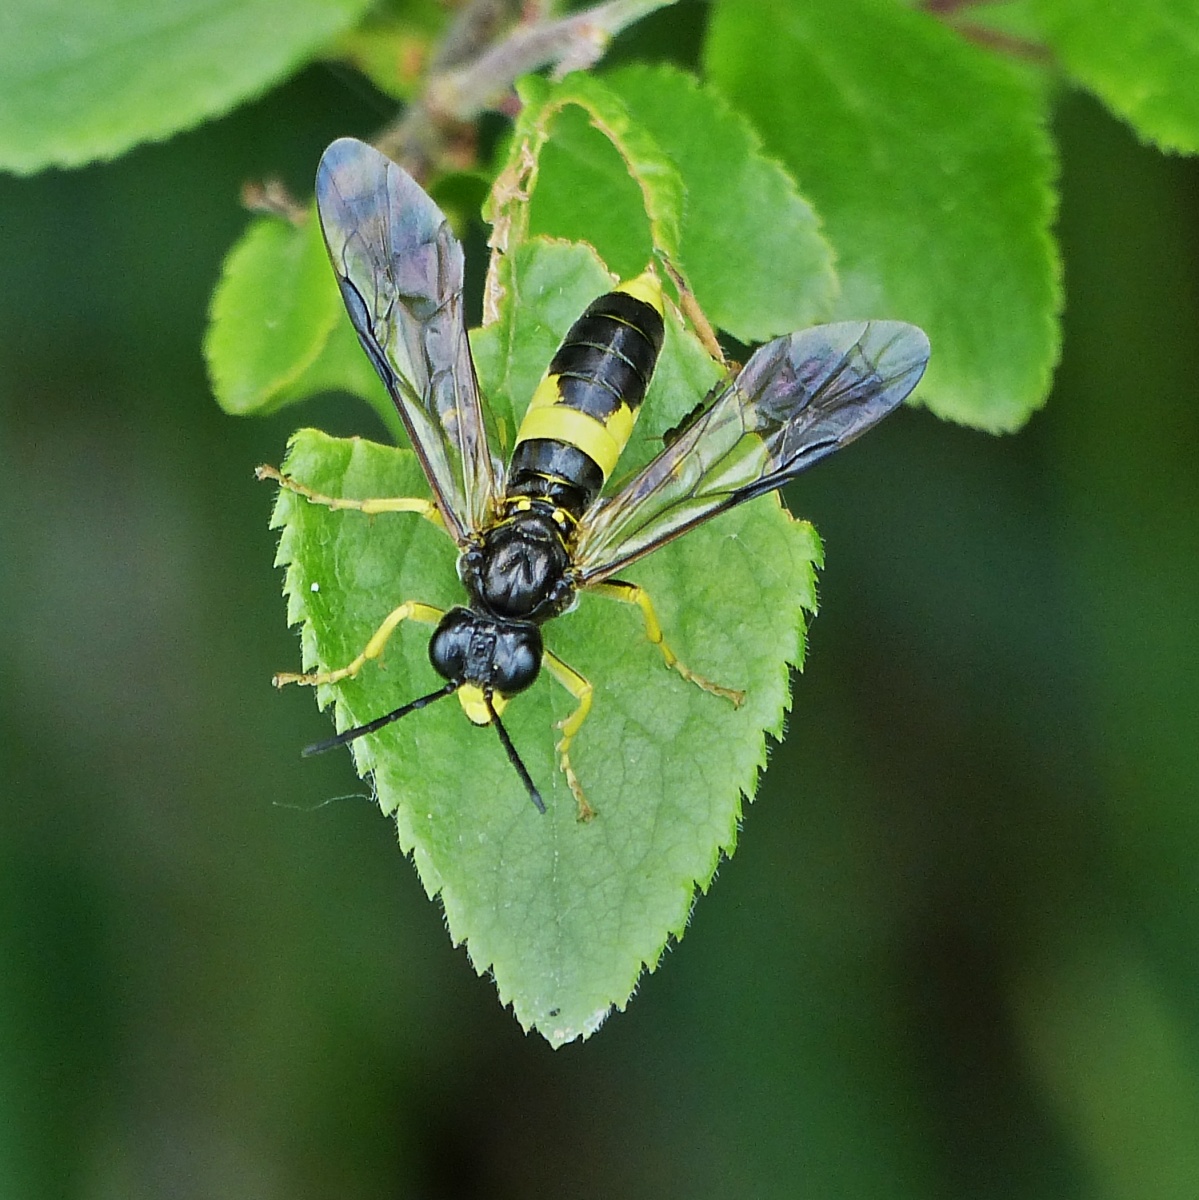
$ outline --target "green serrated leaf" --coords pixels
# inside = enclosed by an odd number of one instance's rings
[[[722,0],[714,9],[705,56],[708,71],[726,95],[755,121],[769,152],[780,156],[820,212],[826,234],[836,250],[842,291],[833,314],[845,318],[890,317],[914,321],[928,332],[934,352],[918,397],[938,415],[993,431],[1016,429],[1045,398],[1059,349],[1060,267],[1050,228],[1054,213],[1054,160],[1039,92],[997,59],[962,39],[927,15],[887,0]]]
[[[187,0],[121,0],[5,0],[0,19],[0,168],[26,174],[50,165],[71,166],[118,155],[140,141],[164,139],[261,93],[351,25],[371,0]]]
[[[676,68],[662,66],[625,68],[606,80],[624,100],[635,120],[645,126],[679,169],[687,192],[680,239],[681,262],[690,284],[711,322],[745,343],[759,342],[811,324],[829,313],[837,288],[831,250],[820,231],[817,217],[784,169],[764,155],[757,133],[712,90]]]
[[[476,970],[493,972],[500,994],[522,1023],[557,1045],[592,1033],[613,1006],[624,1007],[643,969],[654,967],[668,938],[684,933],[696,886],[706,888],[722,855],[733,852],[743,794],[752,795],[765,760],[765,733],[780,734],[789,696],[789,664],[801,662],[804,612],[814,610],[814,568],[821,552],[814,532],[770,497],[733,511],[660,550],[629,573],[651,593],[670,644],[692,668],[749,694],[742,710],[699,690],[668,669],[645,637],[637,610],[586,594],[575,611],[546,626],[546,643],[596,685],[595,706],[573,747],[575,765],[599,816],[584,826],[555,761],[556,723],[570,714],[575,703],[546,673],[507,709],[504,721],[550,807],[543,817],[531,806],[492,729],[472,727],[453,699],[438,703],[353,745],[359,772],[373,771],[381,806],[396,817],[401,845],[412,854],[427,892],[440,895],[454,942],[465,942]],[[334,513],[284,491],[275,510],[291,620],[301,624],[304,669],[342,666],[356,655],[389,610],[410,598],[443,607],[464,601],[451,541],[419,517]],[[511,315],[476,339],[483,391],[518,416],[528,398],[514,390],[541,375],[555,344],[605,276],[588,249],[536,241],[520,251],[515,274],[528,286]],[[293,443],[285,470],[326,494],[356,496],[428,494],[411,453],[302,430]],[[434,689],[440,681],[427,660],[428,628],[402,626],[388,644],[385,668],[371,664],[356,678],[319,690],[321,703],[333,702],[339,729],[364,722]],[[714,378],[716,368],[674,320],[629,458],[647,457]]]
[[[1127,121],[1144,138],[1167,150],[1195,153],[1199,150],[1199,7],[1191,0],[1138,0],[1133,5],[1112,0],[1035,0],[1034,9],[1042,21],[1044,36],[1071,76]]]

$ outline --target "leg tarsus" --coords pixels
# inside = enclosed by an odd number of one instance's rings
[[[577,709],[569,716],[556,724],[563,734],[556,746],[559,758],[559,765],[576,800],[578,810],[577,819],[581,822],[588,822],[596,816],[596,812],[588,802],[570,760],[570,746],[590,711],[594,692],[593,685],[584,677],[547,649],[543,655],[543,661],[555,678],[578,702]]]

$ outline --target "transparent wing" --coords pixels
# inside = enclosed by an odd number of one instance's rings
[[[497,471],[489,452],[462,308],[464,253],[439,208],[407,173],[375,149],[355,139],[341,138],[327,147],[317,171],[316,199],[324,236],[343,297],[361,343],[391,395],[428,480],[447,529],[459,544],[485,521],[495,496]]]
[[[929,342],[921,329],[898,321],[869,321],[816,326],[772,341],[755,352],[739,375],[700,414],[684,422],[666,448],[609,500],[601,500],[583,517],[574,556],[576,581],[581,585],[598,582],[687,530],[742,502],[779,487],[865,432],[903,402],[921,378],[929,357]]]

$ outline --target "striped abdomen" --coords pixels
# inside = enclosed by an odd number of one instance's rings
[[[595,300],[570,329],[532,399],[517,436],[517,444],[508,470],[508,496],[543,496],[578,517],[597,496],[628,441],[660,352],[664,332],[660,283],[650,271]]]

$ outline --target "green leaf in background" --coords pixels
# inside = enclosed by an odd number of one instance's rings
[[[934,351],[919,397],[937,415],[992,431],[1016,429],[1044,401],[1059,348],[1060,269],[1050,227],[1054,213],[1054,160],[1041,103],[1032,87],[994,56],[971,45],[927,15],[885,0],[726,0],[715,6],[704,58],[712,80],[755,122],[769,152],[780,157],[817,208],[837,255],[842,292],[833,313],[840,318],[898,318],[916,322],[928,332]]]
[[[300,227],[274,217],[262,217],[253,222],[227,256],[211,305],[210,322],[204,348],[216,399],[225,411],[236,416],[270,412],[284,403],[289,390],[319,356],[342,312],[341,300],[330,271],[327,254],[314,212]]]
[[[686,189],[680,244],[681,263],[692,288],[712,323],[745,343],[761,342],[817,322],[829,313],[837,290],[832,251],[822,235],[816,215],[778,162],[765,156],[757,133],[713,89],[700,86],[692,76],[669,66],[624,68],[606,81],[676,164]]]
[[[254,221],[228,254],[212,302],[204,350],[215,397],[222,408],[232,415],[263,415],[323,391],[343,390],[367,399],[394,433],[401,431],[394,406],[363,353],[345,311],[332,273],[315,212],[301,227],[271,216]]]
[[[629,240],[648,227],[650,247],[673,263],[679,261],[679,231],[685,199],[683,183],[673,163],[641,125],[633,121],[622,100],[595,77],[576,71],[552,87],[537,77],[522,79],[519,88],[523,106],[509,143],[509,151],[484,216],[496,229],[502,244],[515,244],[527,238],[529,231],[565,236],[562,222],[575,222],[574,214],[562,214],[560,197],[549,197],[549,212],[540,193],[540,156],[565,115],[567,158],[581,131],[574,109],[579,109],[608,145],[603,149],[595,139],[570,168],[596,187],[605,179],[609,212],[602,206],[589,207],[588,215],[594,222],[583,235],[618,272],[635,274],[644,268],[648,255],[630,261]],[[611,164],[620,160],[635,188],[621,185]],[[571,204],[579,203],[578,189],[572,189]]]
[[[783,168],[763,155],[757,134],[725,102],[686,73],[670,67],[622,69],[604,82],[679,173],[683,190],[676,261],[712,323],[746,342],[762,341],[813,323],[829,311],[837,287],[830,250],[820,233],[817,219]],[[581,109],[567,107],[556,114],[552,138],[542,149],[529,219],[529,231],[591,243],[617,274],[627,278],[643,269],[652,249],[640,192],[619,152]]]
[[[529,235],[550,236],[591,244],[619,277],[629,279],[643,271],[653,255],[653,244],[639,189],[611,141],[592,127],[582,109],[566,108],[555,119],[552,139],[545,144],[540,156],[536,188],[529,207]]]
[[[6,0],[0,13],[0,168],[26,174],[51,165],[68,166],[114,157],[141,141],[159,140],[211,118],[266,90],[353,23],[371,0],[168,0],[81,0]]]
[[[734,511],[658,551],[629,573],[651,592],[671,644],[693,668],[749,694],[740,711],[664,670],[633,609],[585,594],[577,610],[546,626],[546,643],[596,685],[595,705],[575,744],[575,765],[599,816],[584,826],[556,764],[554,723],[569,715],[575,703],[546,673],[508,707],[504,722],[548,804],[547,816],[535,812],[492,730],[472,726],[451,698],[354,744],[357,769],[372,772],[382,808],[396,817],[401,846],[412,855],[427,892],[440,895],[454,942],[466,942],[475,969],[490,972],[520,1022],[558,1045],[593,1032],[613,1006],[624,1007],[643,969],[654,967],[669,937],[683,936],[697,886],[706,889],[721,858],[734,848],[743,795],[752,796],[766,756],[765,733],[780,735],[789,695],[789,664],[802,661],[804,611],[814,609],[814,569],[821,551],[815,533],[770,497]],[[300,623],[305,668],[341,666],[355,656],[388,611],[408,598],[446,607],[464,600],[449,539],[420,518],[334,513],[283,492],[276,511],[291,621]],[[511,315],[482,335],[478,364],[484,392],[520,412],[556,341],[595,293],[598,263],[586,248],[536,241],[517,251],[516,280],[534,280]],[[285,470],[319,491],[354,496],[428,494],[411,453],[303,430],[294,440]],[[374,665],[318,697],[334,704],[339,729],[366,721],[438,686],[427,656],[429,629],[415,625],[399,629],[386,650],[386,670]],[[714,379],[717,369],[674,320],[627,465],[647,456]]]
[[[1034,10],[1042,22],[1044,35],[1071,76],[1132,125],[1139,135],[1164,149],[1189,153],[1199,152],[1199,7],[1191,0],[1137,0],[1132,4],[1115,0],[1034,0]]]

